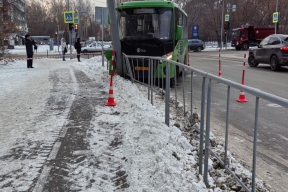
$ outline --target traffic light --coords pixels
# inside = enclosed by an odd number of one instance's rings
[[[55,31],[55,35],[57,38],[57,31]]]
[[[78,25],[76,23],[75,28],[75,32],[78,32]]]
[[[228,21],[226,25],[226,30],[229,30],[230,28],[230,22]]]
[[[224,22],[224,30],[227,30],[227,22]]]
[[[74,27],[73,23],[69,23],[69,31],[72,31]]]

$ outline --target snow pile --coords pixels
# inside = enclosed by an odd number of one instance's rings
[[[147,102],[147,88],[138,84],[133,84],[129,81],[117,76],[113,77],[115,99],[118,105],[110,112],[106,110],[106,113],[117,113],[121,116],[121,120],[118,118],[111,121],[120,124],[116,127],[125,133],[122,140],[123,146],[120,150],[116,151],[114,155],[122,158],[126,163],[124,167],[128,175],[129,191],[202,191],[205,189],[209,191],[240,191],[241,187],[231,175],[221,167],[214,157],[211,156],[209,160],[209,189],[206,189],[202,176],[198,174],[198,160],[199,136],[198,132],[200,125],[198,116],[195,112],[192,117],[193,126],[187,126],[187,119],[182,118],[183,103],[178,103],[178,111],[171,107],[171,116],[170,127],[165,126],[163,89],[154,96],[154,106]],[[229,163],[228,165],[244,183],[251,187],[251,172],[246,169],[229,153],[228,156]],[[223,144],[218,144],[212,132],[211,134],[210,141],[213,151],[219,156],[223,157]],[[97,71],[91,75],[95,77],[100,77],[102,73],[107,73],[103,67],[95,65],[89,67],[90,71]],[[257,191],[269,191],[267,185],[261,181],[257,180]],[[103,85],[108,90],[109,81],[107,77]],[[101,57],[96,57],[90,60],[101,62]],[[175,99],[171,97],[171,105],[175,106]],[[187,111],[187,117],[191,116]],[[86,64],[80,67],[87,67]]]
[[[197,150],[199,149],[199,145],[200,137],[199,133],[200,127],[200,120],[198,114],[194,112],[192,116],[189,111],[186,111],[186,118],[183,117],[183,110],[184,106],[181,102],[177,101],[177,109],[174,108],[176,102],[175,98],[171,96],[170,103],[174,107],[170,107],[171,111],[172,122],[181,130],[183,135],[189,140],[191,145]],[[209,184],[209,188],[214,189],[214,191],[239,191],[243,190],[245,191],[232,175],[227,171],[225,169],[215,157],[210,154],[210,157],[208,163],[209,177],[208,175]],[[243,183],[250,189],[252,184],[252,173],[243,165],[234,157],[232,155],[228,150],[227,156],[228,166]],[[223,160],[224,160],[224,153],[225,151],[223,143],[217,141],[215,136],[210,131],[210,147],[215,154]],[[256,191],[263,192],[273,191],[270,186],[266,183],[256,178]],[[164,100],[161,96],[163,91],[159,90],[157,99],[156,105],[160,106],[163,105]],[[198,153],[196,153],[195,161],[198,161]],[[204,142],[203,151],[205,148],[205,136],[204,138]],[[202,165],[203,174],[204,172],[204,165]],[[203,164],[204,162],[204,151],[203,152]],[[205,131],[205,125],[204,128]]]
[[[129,191],[203,191],[206,187],[201,177],[198,177],[196,173],[197,169],[197,162],[195,158],[197,155],[197,151],[182,134],[180,130],[175,126],[167,127],[164,121],[165,118],[163,113],[149,103],[143,93],[139,91],[137,85],[117,76],[113,77],[115,99],[117,106],[111,109],[106,107],[97,106],[96,110],[104,115],[99,116],[96,120],[101,122],[105,119],[110,119],[110,124],[115,124],[114,131],[119,129],[123,135],[121,141],[123,144],[119,149],[115,150],[112,159],[115,163],[119,158],[125,163],[123,167],[127,174],[127,181],[129,185]],[[101,57],[95,57],[87,63],[82,62],[76,67],[90,69],[84,71],[90,71],[87,75],[101,83],[101,86],[108,91],[109,80],[106,75],[103,78],[103,74],[108,74],[105,67],[94,64],[101,61]],[[99,134],[91,131],[92,136],[90,139],[92,154],[96,155],[102,153],[100,149],[93,148],[96,138],[99,142]],[[104,139],[101,143],[101,147],[107,145]],[[81,170],[82,176],[86,177],[85,170]],[[111,139],[108,135],[105,140]],[[96,126],[96,121],[92,124]],[[76,176],[81,178],[81,174]],[[112,114],[118,114],[114,115],[111,119]],[[89,171],[89,166],[86,171]]]

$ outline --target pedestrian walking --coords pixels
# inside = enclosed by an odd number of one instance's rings
[[[65,55],[67,51],[67,45],[64,38],[61,38],[61,43],[62,53],[62,57],[63,61],[67,61],[65,59]]]
[[[25,37],[26,54],[27,56],[27,68],[34,68],[33,65],[33,43],[29,34],[26,34]]]
[[[75,48],[77,52],[77,56],[78,62],[82,62],[80,61],[81,47],[80,39],[78,36],[76,43],[75,41],[74,48]]]

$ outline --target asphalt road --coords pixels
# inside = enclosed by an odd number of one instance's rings
[[[260,174],[263,179],[273,181],[277,177],[277,184],[270,184],[278,191],[283,191],[288,188],[288,185],[284,178],[287,178],[288,172],[288,109],[274,104],[260,98],[258,133],[257,158],[263,162],[257,162],[258,175]],[[229,149],[233,148],[237,149],[236,153],[251,167],[252,163],[252,152],[254,129],[255,105],[255,97],[246,93],[247,103],[240,103],[236,102],[240,94],[240,90],[231,89],[230,102]],[[278,72],[274,72],[270,70],[269,65],[260,65],[256,68],[251,68],[246,62],[245,73],[245,85],[288,99],[288,68],[284,68]],[[212,81],[212,88],[211,129],[214,134],[223,138],[225,133],[226,119],[226,108],[227,86]],[[243,67],[244,54],[248,54],[248,51],[235,51],[229,50],[221,52],[222,77],[236,82],[241,83]],[[219,60],[219,53],[216,51],[204,51],[199,53],[190,52],[190,66],[196,68],[218,76]],[[202,77],[196,75],[193,79],[193,108],[200,114],[201,91]],[[190,107],[190,99],[191,93],[190,89],[191,75],[186,73],[185,78],[185,84],[181,83],[178,99],[183,102],[181,93],[184,84],[186,101],[186,105]],[[268,165],[272,167],[271,168],[266,169]],[[181,77],[178,81],[182,81]]]

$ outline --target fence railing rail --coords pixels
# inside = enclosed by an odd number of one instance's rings
[[[192,121],[193,107],[192,105],[193,101],[193,89],[194,91],[193,78],[194,74],[200,75],[202,77],[201,100],[200,131],[199,158],[199,174],[204,175],[204,181],[208,186],[208,161],[210,155],[214,156],[219,162],[235,179],[246,191],[256,191],[256,168],[257,146],[258,121],[259,105],[259,98],[263,99],[279,105],[288,108],[288,100],[284,98],[235,82],[217,76],[177,62],[160,57],[137,56],[133,55],[127,55],[123,54],[123,61],[126,74],[130,77],[132,81],[146,84],[148,88],[148,98],[153,105],[153,91],[155,87],[162,87],[165,91],[165,122],[169,127],[170,99],[170,84],[177,86],[178,83],[177,72],[182,70],[183,106],[183,116],[185,117],[187,113],[185,105],[185,90],[187,86],[190,91],[190,113],[191,117],[187,117]],[[253,153],[252,172],[252,182],[251,189],[246,186],[227,165],[228,141],[230,106],[230,96],[231,88],[232,88],[254,95],[256,100],[255,104],[254,127]],[[225,145],[224,147],[225,151],[224,159],[222,159],[213,152],[210,146],[210,124],[211,114],[212,80],[227,86],[226,109]],[[162,67],[161,73],[165,74],[166,78],[162,77],[158,79],[159,68],[157,71],[157,66],[166,62],[166,67]],[[170,79],[170,69],[171,65],[180,70],[174,70],[174,78]],[[185,74],[191,75],[190,81],[188,86],[184,78]],[[175,88],[175,98],[177,104],[177,88]],[[202,165],[204,161],[204,172],[203,174]],[[205,155],[203,158],[203,151],[205,148]],[[204,129],[204,124],[206,124],[206,129]],[[205,111],[206,113],[206,123],[205,120]],[[205,138],[205,146],[204,143],[204,136]]]

